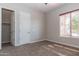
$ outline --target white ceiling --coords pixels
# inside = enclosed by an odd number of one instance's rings
[[[24,4],[28,7],[30,7],[30,8],[38,10],[43,12],[47,12],[53,9],[62,5],[64,4],[62,3],[49,3],[46,5],[43,3],[28,3]]]

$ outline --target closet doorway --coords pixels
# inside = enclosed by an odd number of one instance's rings
[[[3,8],[2,9],[2,47],[8,46],[12,46],[13,44],[13,37],[12,39],[13,35],[13,31],[14,32],[13,30],[14,26],[13,28],[14,24],[13,26],[14,21],[13,23],[14,17],[14,11],[12,10],[7,9]]]

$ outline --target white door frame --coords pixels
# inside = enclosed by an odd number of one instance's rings
[[[2,39],[1,40],[2,36],[2,34],[1,36],[2,32],[2,8],[0,6],[0,49],[2,49],[2,41],[1,43]]]

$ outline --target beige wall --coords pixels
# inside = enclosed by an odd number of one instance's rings
[[[79,38],[71,37],[60,37],[59,32],[60,34],[59,30],[60,32],[59,28],[60,30],[59,21],[60,23],[59,14],[63,13],[77,9],[79,9],[79,4],[75,3],[77,4],[72,3],[70,4],[66,4],[62,6],[57,8],[58,9],[52,10],[48,13],[47,14],[47,37],[49,41],[51,41],[59,43],[68,45],[72,46],[77,47],[79,48]]]

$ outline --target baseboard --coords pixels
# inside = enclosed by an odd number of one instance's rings
[[[44,39],[40,40],[42,39],[40,39],[36,41],[32,41],[29,43],[33,43],[38,42],[46,40]]]
[[[46,40],[54,43],[56,43],[62,45],[68,46],[74,48],[79,49],[79,46],[69,44],[60,42],[53,41],[51,40]]]
[[[42,41],[45,41],[47,39],[40,39],[38,40],[36,42],[36,40],[26,43],[27,44],[34,43]],[[24,45],[26,44],[16,44],[15,47],[18,46]]]

